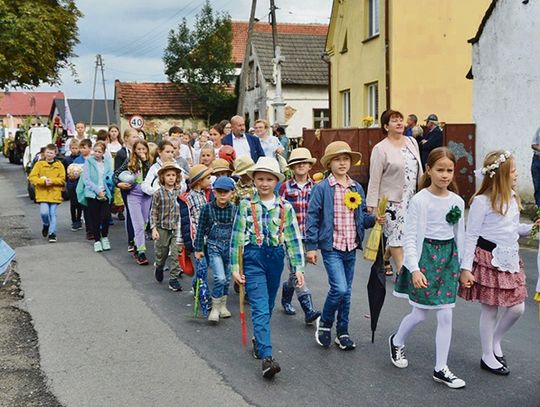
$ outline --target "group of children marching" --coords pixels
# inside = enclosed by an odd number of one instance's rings
[[[162,141],[157,148],[158,157],[153,162],[148,144],[129,129],[124,135],[124,146],[115,152],[114,165],[104,142],[71,143],[71,157],[67,164],[83,163],[80,180],[68,171],[67,189],[69,193],[73,230],[80,229],[83,212],[96,252],[110,249],[108,230],[116,187],[121,194],[125,205],[128,242],[138,264],[147,264],[145,237],[147,225],[155,244],[155,279],[163,282],[166,261],[169,257],[169,289],[180,292],[178,255],[185,251],[193,254],[193,261],[206,260],[213,274],[212,306],[208,319],[214,323],[231,316],[227,303],[230,280],[244,287],[251,307],[253,355],[261,359],[263,376],[270,379],[282,369],[273,357],[270,322],[278,290],[282,291],[281,303],[286,314],[295,314],[292,299],[295,291],[307,324],[316,322],[315,338],[320,347],[329,348],[332,342],[332,328],[335,322],[334,342],[342,351],[353,350],[356,345],[349,332],[349,318],[357,248],[361,249],[365,230],[386,219],[367,212],[363,188],[348,175],[351,166],[362,158],[346,142],[338,141],[328,144],[321,162],[328,176],[316,185],[308,174],[316,160],[306,148],[292,150],[287,164],[293,175],[286,182],[277,161],[270,157],[262,157],[255,163],[248,157],[217,159],[191,166],[187,173],[174,141]],[[406,368],[405,342],[413,329],[426,318],[429,310],[435,310],[437,316],[436,357],[433,379],[452,388],[464,388],[465,382],[448,370],[447,361],[452,331],[452,312],[458,295],[481,303],[480,338],[482,347],[481,368],[497,375],[507,375],[510,370],[501,346],[502,338],[523,313],[526,295],[525,276],[519,256],[518,238],[529,233],[532,226],[519,224],[520,200],[514,190],[517,178],[514,158],[506,150],[488,153],[481,172],[484,176],[480,188],[472,199],[466,227],[464,217],[464,202],[456,193],[454,178],[456,159],[449,149],[443,147],[432,150],[417,194],[412,198],[405,222],[404,266],[397,276],[394,294],[409,299],[412,309],[389,339],[391,361],[397,368]],[[43,233],[51,242],[56,240],[56,210],[66,178],[64,167],[55,160],[56,146],[50,145],[45,149],[44,158],[35,165],[28,179],[35,185],[43,224]],[[328,276],[329,288],[322,312],[315,310],[304,276],[305,262],[317,264],[319,250]],[[282,284],[281,276],[286,263],[290,273]]]

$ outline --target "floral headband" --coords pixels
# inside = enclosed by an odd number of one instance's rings
[[[491,177],[492,179],[496,172],[499,168],[501,164],[511,157],[511,153],[508,151],[504,151],[495,161],[495,162],[485,167],[482,167],[481,170],[482,175],[489,175],[490,179]]]

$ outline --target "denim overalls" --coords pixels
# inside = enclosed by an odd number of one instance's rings
[[[228,292],[231,276],[229,261],[230,257],[230,243],[234,218],[227,222],[220,222],[215,215],[213,205],[210,205],[210,217],[212,224],[210,231],[208,234],[206,243],[207,249],[207,255],[209,266],[212,270],[213,278],[213,284],[212,297],[216,299],[228,294]]]

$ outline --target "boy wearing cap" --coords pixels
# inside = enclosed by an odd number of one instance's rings
[[[320,249],[328,276],[330,287],[321,316],[317,321],[316,340],[320,346],[327,348],[331,345],[331,329],[337,313],[336,334],[335,344],[342,350],[351,350],[357,347],[349,335],[349,313],[356,255],[356,250],[361,248],[365,228],[374,227],[375,216],[367,213],[364,192],[360,184],[350,178],[348,172],[352,164],[361,159],[361,153],[353,152],[348,144],[342,141],[335,141],[328,145],[321,160],[323,167],[331,172],[328,177],[313,188],[308,209],[306,229],[306,261],[315,265],[317,261],[317,249]],[[378,222],[383,223],[385,218],[379,218]]]
[[[279,171],[279,164],[274,158],[260,157],[256,165],[246,172],[253,180],[257,190],[252,199],[246,198],[241,201],[234,224],[231,242],[231,269],[233,277],[238,284],[245,284],[252,311],[252,320],[254,332],[254,357],[263,359],[262,364],[263,377],[271,378],[282,369],[272,357],[272,351],[270,321],[276,295],[280,285],[280,279],[283,269],[286,250],[290,260],[290,264],[296,275],[298,287],[304,285],[304,257],[301,235],[292,205],[274,193],[277,183],[284,180],[284,176]],[[240,272],[241,262],[243,266],[243,276]]]
[[[153,194],[152,201],[150,223],[152,234],[152,238],[155,242],[155,269],[154,274],[157,281],[162,282],[165,263],[169,253],[171,254],[170,266],[169,289],[176,292],[182,290],[181,286],[178,280],[181,271],[178,261],[178,247],[176,243],[176,239],[180,222],[180,212],[177,198],[181,191],[181,168],[173,162],[165,162],[157,172],[159,179],[159,189]]]
[[[219,318],[228,318],[232,316],[227,307],[228,290],[231,276],[229,264],[229,250],[233,224],[237,208],[231,201],[233,197],[235,185],[233,180],[226,176],[220,176],[214,183],[214,200],[203,207],[201,211],[194,243],[195,257],[200,261],[204,256],[204,248],[206,243],[207,262],[212,270],[213,278],[212,301],[212,309],[208,317],[209,322],[219,322]]]
[[[281,185],[279,193],[281,197],[287,200],[293,206],[302,237],[305,240],[305,224],[308,206],[311,193],[314,183],[310,177],[309,172],[316,161],[307,148],[297,148],[291,151],[288,166],[293,171],[293,177]],[[308,325],[312,324],[321,314],[321,312],[313,309],[313,305],[311,293],[306,284],[301,287],[296,287],[296,281],[295,274],[291,272],[287,281],[282,284],[282,292],[281,303],[287,315],[295,315],[296,311],[291,303],[295,291],[305,315],[305,323]]]

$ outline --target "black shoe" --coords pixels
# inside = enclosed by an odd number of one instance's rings
[[[461,379],[456,376],[446,367],[441,370],[433,372],[433,378],[436,382],[444,384],[451,388],[456,389],[465,387],[466,385],[465,381]]]
[[[261,358],[259,354],[255,337],[252,337],[251,341],[252,343],[252,356],[256,359],[261,359]]]
[[[123,221],[125,220],[125,216],[124,216],[123,212],[119,212],[121,213],[118,213],[118,220]]]
[[[47,237],[48,236],[49,226],[50,225],[43,225],[42,232],[41,232],[43,237]]]
[[[354,350],[356,348],[356,344],[354,342],[350,337],[348,333],[341,333],[343,334],[338,334],[336,338],[335,339],[335,344],[342,350],[346,351],[350,350]]]
[[[506,360],[504,356],[505,355],[501,356],[494,355],[495,359],[505,367],[509,368]]]
[[[168,285],[168,286],[171,291],[176,292],[182,291],[182,288],[180,284],[177,279],[170,279]]]
[[[156,266],[155,269],[154,273],[155,277],[156,280],[161,283],[163,280],[163,266]]]
[[[57,241],[57,239],[56,234],[52,233],[48,236],[48,241],[51,243],[56,243]]]
[[[262,367],[263,377],[267,379],[272,379],[275,375],[281,371],[281,369],[279,365],[273,358],[269,357],[269,358],[264,359],[262,363]]]
[[[496,369],[489,367],[481,358],[481,369],[488,371],[493,374],[505,376],[509,374],[511,372],[510,371],[507,367],[503,365],[502,367]]]
[[[394,365],[399,368],[404,368],[408,367],[408,361],[405,355],[405,346],[398,346],[394,345],[393,338],[396,336],[393,333],[388,339],[390,351],[391,360]]]

